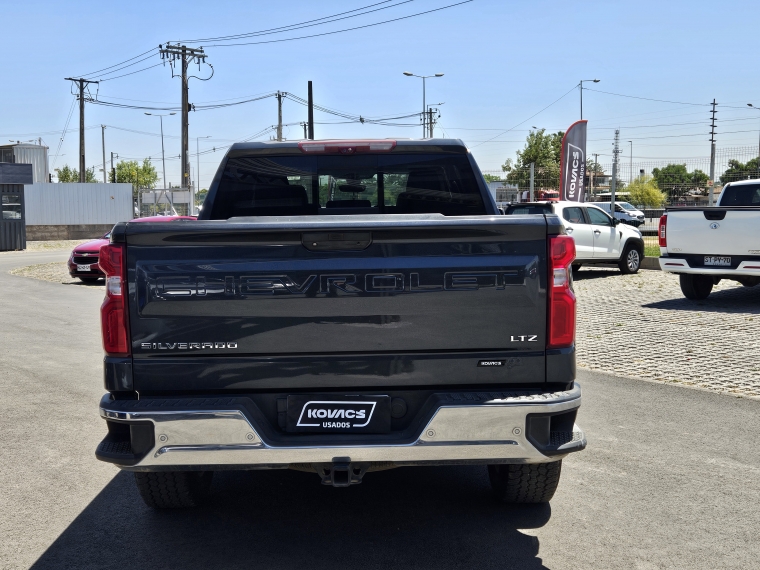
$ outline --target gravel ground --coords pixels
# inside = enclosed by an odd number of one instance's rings
[[[30,252],[45,251],[49,251],[72,250],[76,245],[84,243],[91,240],[82,239],[77,240],[64,240],[42,241],[27,241],[27,247],[25,251]],[[16,252],[8,251],[2,251],[0,254],[10,254]]]
[[[705,301],[690,301],[684,298],[675,275],[658,271],[642,271],[634,275],[624,276],[613,270],[584,268],[575,273],[575,289],[578,299],[577,366],[623,376],[682,385],[760,399],[760,366],[757,335],[760,322],[760,287],[748,288],[731,281],[722,281]]]
[[[85,284],[77,278],[73,278],[69,275],[66,262],[54,262],[50,263],[38,264],[16,268],[10,271],[11,274],[50,282],[71,285],[81,285],[95,289],[103,290],[105,283],[101,280],[94,284]]]
[[[577,361],[579,367],[631,378],[670,383],[740,396],[760,399],[760,363],[757,359],[757,334],[760,321],[760,287],[747,288],[730,281],[722,281],[705,301],[694,302],[683,298],[676,276],[658,271],[642,271],[637,274],[624,276],[612,269],[584,268],[575,273],[575,288],[578,299]],[[102,292],[103,280],[91,286],[69,277],[65,262],[55,262],[22,267],[12,270],[12,274],[50,282],[81,286]]]

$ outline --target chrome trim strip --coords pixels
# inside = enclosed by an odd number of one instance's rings
[[[559,412],[578,408],[581,403],[581,390],[577,382],[571,391],[486,401],[479,403],[440,406],[415,442],[401,444],[309,446],[278,446],[267,443],[240,410],[140,410],[128,411],[108,408],[108,401],[101,404],[100,413],[105,419],[152,421],[155,427],[156,445],[140,462],[128,468],[217,465],[237,465],[254,467],[260,465],[307,463],[330,463],[336,455],[349,456],[353,462],[428,462],[458,460],[504,460],[529,463],[555,461],[563,455],[548,457],[539,452],[525,437],[526,415],[533,413]],[[579,449],[585,446],[585,435],[576,425],[573,430],[579,433]]]

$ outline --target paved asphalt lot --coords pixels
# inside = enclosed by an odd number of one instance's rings
[[[94,459],[93,452],[105,429],[96,408],[101,394],[101,353],[97,314],[103,291],[79,285],[61,285],[8,275],[12,267],[64,260],[67,253],[14,253],[0,255],[0,450],[0,567],[5,568],[299,568],[597,568],[760,568],[760,454],[756,443],[760,402],[690,389],[579,371],[585,399],[578,421],[588,433],[588,450],[565,459],[562,483],[551,505],[508,508],[491,503],[484,467],[409,468],[369,474],[362,485],[344,490],[320,486],[316,475],[289,471],[224,473],[214,481],[212,506],[184,512],[154,512],[141,504],[130,475]]]

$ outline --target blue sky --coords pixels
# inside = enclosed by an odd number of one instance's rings
[[[427,81],[427,103],[442,103],[439,134],[464,139],[484,170],[495,170],[520,148],[530,127],[562,130],[579,118],[578,80],[599,78],[601,82],[588,87],[612,93],[677,102],[673,104],[584,91],[584,118],[589,119],[588,153],[600,153],[600,162],[609,162],[614,127],[620,127],[626,158],[633,139],[633,160],[680,159],[709,156],[709,101],[719,100],[718,147],[758,146],[760,112],[745,107],[748,101],[760,106],[760,81],[757,30],[760,2],[728,1],[718,4],[699,1],[580,2],[476,0],[456,7],[389,24],[310,39],[260,45],[205,48],[216,75],[209,81],[190,80],[190,101],[199,104],[282,90],[305,98],[307,80],[313,80],[316,103],[361,116],[393,116],[418,112],[422,106],[421,80],[401,75],[406,70],[419,74],[445,73],[444,77]],[[3,87],[0,91],[0,140],[42,138],[55,154],[73,99],[64,77],[88,73],[120,62],[167,41],[236,34],[287,25],[358,8],[379,0],[266,2],[262,0],[198,2],[31,2],[3,2]],[[86,106],[87,164],[101,166],[101,124],[106,124],[106,150],[132,159],[150,156],[161,173],[159,123],[139,110]],[[190,114],[191,154],[198,136],[213,136],[199,144],[202,151],[251,136],[276,122],[276,99],[270,98],[258,102]],[[180,85],[167,68],[160,67],[100,84],[99,97],[130,104],[179,105]],[[395,18],[452,4],[458,0],[415,0],[365,16],[269,38],[324,32]],[[420,137],[421,128],[353,124],[316,124],[316,137]],[[78,112],[75,108],[71,123],[54,166],[77,164]],[[164,120],[167,158],[179,155],[179,115]],[[222,150],[200,156],[200,187],[207,186],[222,156]],[[284,123],[305,121],[306,108],[287,100],[284,105]],[[179,182],[179,160],[167,159],[167,180]],[[301,138],[303,129],[296,125],[285,129],[287,138]],[[340,121],[338,117],[317,113],[315,123]]]

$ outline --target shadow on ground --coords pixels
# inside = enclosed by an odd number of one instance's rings
[[[145,507],[138,495],[131,474],[121,471],[70,525],[34,564],[34,569],[123,567],[128,568],[290,568],[307,569],[330,568],[506,568],[534,569],[545,568],[538,556],[539,539],[522,533],[517,529],[538,528],[546,524],[552,514],[549,505],[509,507],[492,502],[485,467],[425,468],[420,467],[369,473],[361,485],[342,489],[322,486],[316,474],[288,471],[217,472],[210,505],[192,510],[157,512]]]
[[[712,292],[707,299],[699,301],[688,300],[684,297],[664,300],[642,305],[646,308],[686,311],[732,313],[745,313],[749,315],[760,315],[760,286],[750,287],[743,287],[737,283],[736,287]]]
[[[572,271],[573,280],[578,281],[597,279],[621,275],[619,269],[610,267],[610,268],[595,266],[594,271],[581,269]]]

